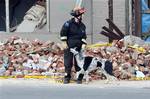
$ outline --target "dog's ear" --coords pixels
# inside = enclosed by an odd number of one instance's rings
[[[96,56],[95,58],[96,62],[98,59]]]

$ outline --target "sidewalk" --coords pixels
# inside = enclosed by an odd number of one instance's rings
[[[104,81],[93,81],[88,84],[86,84],[84,83],[79,85],[79,84],[74,83],[68,84],[66,85],[61,83],[57,83],[54,81],[47,79],[43,80],[33,79],[23,80],[25,79],[0,79],[0,87],[3,86],[10,86],[8,85],[13,86],[36,86],[34,87],[39,86],[51,86],[49,85],[56,86],[72,86],[85,87],[100,88],[117,88],[121,87],[132,88],[145,88],[150,89],[150,81],[121,81],[113,82],[108,84],[104,83],[107,81],[102,80]]]

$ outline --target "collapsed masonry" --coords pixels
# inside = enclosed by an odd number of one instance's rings
[[[6,41],[0,43],[0,76],[12,76],[23,77],[26,75],[43,75],[50,76],[54,75],[59,76],[64,76],[63,50],[60,44],[50,41],[44,42],[43,42],[37,39],[30,41],[27,39],[23,39],[19,37],[15,36],[16,37],[12,37]],[[120,79],[129,79],[133,77],[150,77],[150,46],[149,46],[145,44],[141,45],[142,46],[136,44],[133,46],[124,46],[124,42],[120,41],[115,41],[115,39],[111,45],[92,47],[87,47],[85,54],[87,56],[99,57],[103,58],[108,59],[112,62],[113,68],[113,72],[114,76]],[[104,75],[95,71],[94,71],[90,73],[90,75],[92,80],[105,79]],[[75,75],[75,70],[73,69],[71,74]],[[129,41],[128,38],[127,41]],[[133,43],[132,40],[131,43]]]

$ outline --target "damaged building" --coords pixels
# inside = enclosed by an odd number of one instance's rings
[[[16,33],[17,35],[24,36],[32,38],[32,36],[35,37],[40,38],[42,39],[41,35],[45,38],[47,39],[52,38],[52,40],[59,41],[59,32],[62,25],[64,21],[70,18],[69,12],[70,14],[70,12],[73,8],[75,4],[76,0],[23,0],[1,0],[0,3],[0,10],[1,8],[0,17],[0,25],[1,37],[2,39],[6,37],[8,37]],[[86,8],[87,12],[84,17],[84,21],[87,27],[88,41],[90,43],[94,43],[100,41],[108,41],[108,37],[100,34],[101,31],[103,31],[103,27],[105,26],[109,28],[109,29],[113,31],[112,27],[107,23],[106,19],[110,19],[118,28],[125,35],[133,34],[133,35],[145,38],[148,38],[149,34],[150,23],[149,20],[150,15],[149,14],[149,4],[150,6],[149,0],[83,0],[83,1],[82,5]],[[37,17],[32,20],[31,13],[29,13],[33,11],[35,17]],[[31,32],[30,37],[23,33],[29,33]],[[41,6],[36,6],[36,5],[40,5]],[[29,9],[34,8],[31,10]],[[34,13],[37,12],[38,14]],[[13,32],[11,33],[8,32]]]

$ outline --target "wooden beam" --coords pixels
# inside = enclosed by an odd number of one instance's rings
[[[113,38],[111,34],[110,36],[110,33],[103,31],[102,31],[99,33],[107,37],[108,37],[112,42],[114,38],[115,40],[114,36]]]
[[[141,31],[142,33],[141,26],[141,0],[132,0],[132,35],[138,36],[141,37]]]
[[[112,39],[122,39],[122,37],[121,37],[115,33],[105,26],[101,27],[110,34],[108,35],[110,35],[114,38]]]
[[[135,0],[135,36],[137,36],[141,37],[141,31],[142,33],[141,28],[141,0]]]
[[[125,36],[122,32],[110,19],[106,19],[106,21],[110,24],[108,25],[112,25],[111,26],[116,32],[119,36],[123,38]]]

